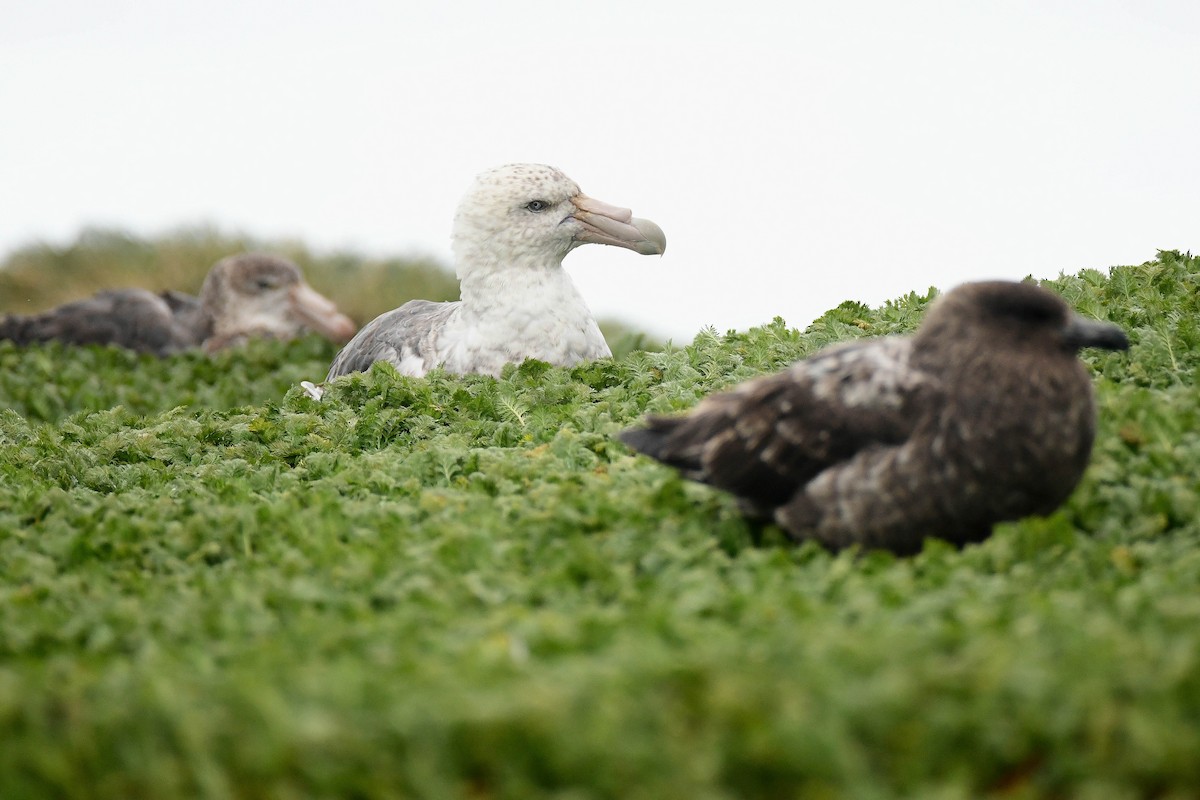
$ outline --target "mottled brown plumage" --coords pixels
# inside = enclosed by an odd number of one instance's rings
[[[681,470],[684,475],[736,494],[749,514],[774,520],[795,540],[814,540],[834,549],[854,545],[910,553],[920,549],[924,537],[937,537],[959,544],[985,539],[996,522],[1054,511],[1076,487],[1088,460],[1096,426],[1091,379],[1076,354],[1081,347],[1126,348],[1127,338],[1117,326],[1076,316],[1056,294],[1027,283],[984,282],[964,285],[938,299],[913,337],[891,337],[834,346],[780,373],[747,382],[726,393],[711,396],[685,417],[648,417],[647,427],[621,433],[627,445]]]
[[[341,344],[354,335],[354,322],[337,311],[333,303],[310,288],[295,265],[274,255],[247,254],[225,258],[212,267],[197,297],[171,291],[158,294],[142,289],[109,290],[32,316],[6,315],[0,318],[0,338],[23,344],[52,341],[81,345],[110,344],[163,357],[191,347],[203,347],[208,353],[242,343],[247,339],[260,336],[289,339],[311,329]]]

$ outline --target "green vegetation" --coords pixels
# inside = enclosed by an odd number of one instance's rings
[[[743,521],[730,499],[627,452],[611,435],[647,412],[688,408],[707,392],[782,366],[834,340],[913,329],[932,294],[912,294],[877,310],[846,302],[799,333],[780,321],[743,333],[702,332],[690,346],[560,369],[529,361],[496,380],[478,376],[405,379],[386,366],[337,382],[321,404],[286,386],[324,369],[319,343],[264,343],[214,361],[188,356],[161,362],[94,350],[1,350],[4,400],[19,410],[0,412],[0,797],[154,797],[769,798],[802,797],[1193,797],[1200,782],[1200,329],[1200,259],[1166,251],[1152,263],[1048,281],[1082,311],[1124,324],[1135,344],[1127,354],[1085,354],[1096,375],[1101,424],[1092,466],[1071,501],[1053,517],[1000,526],[990,541],[958,551],[933,540],[914,558],[794,548]],[[39,408],[35,395],[61,376],[72,386]],[[44,362],[22,390],[9,371]]]

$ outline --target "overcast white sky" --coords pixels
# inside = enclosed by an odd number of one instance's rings
[[[670,244],[662,259],[594,245],[575,251],[565,263],[594,310],[687,342],[701,327],[746,328],[780,315],[799,328],[845,298],[876,304],[911,290],[983,277],[1051,277],[1062,271],[1146,261],[1160,248],[1200,249],[1200,4],[1187,0],[1084,2],[624,2],[329,2],[40,0],[4,3],[0,25],[0,253],[35,240],[69,242],[83,225],[111,225],[147,235],[202,221],[261,237],[296,237],[319,249],[348,248],[375,255],[430,254],[449,264],[449,230],[456,203],[476,172],[505,162],[534,161],[558,165],[590,194],[660,223]]]

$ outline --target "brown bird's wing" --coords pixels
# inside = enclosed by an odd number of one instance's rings
[[[82,345],[91,344],[111,344],[142,352],[167,355],[194,344],[190,332],[178,324],[170,306],[163,298],[141,288],[101,292],[90,298],[66,304],[37,315],[25,316],[9,316],[0,321],[0,337],[22,344],[53,341]]]
[[[726,393],[710,396],[685,417],[648,417],[646,428],[625,430],[620,437],[630,447],[681,470],[685,476],[727,490],[761,508],[771,508],[786,501],[798,489],[822,471],[868,447],[894,445],[904,441],[917,423],[910,409],[917,393],[931,389],[930,376],[910,366],[911,339],[892,337],[836,346],[777,374],[749,381]]]

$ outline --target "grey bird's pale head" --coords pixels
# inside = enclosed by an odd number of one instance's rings
[[[312,330],[337,343],[345,343],[354,334],[356,327],[352,320],[339,312],[334,303],[307,285],[296,265],[280,257],[263,254],[243,254],[223,259],[213,267],[202,286],[200,294],[201,307],[210,320],[213,329],[204,347],[211,352],[254,336],[290,339]]]
[[[651,221],[633,217],[632,211],[586,196],[576,183],[555,167],[537,164],[511,164],[485,171],[477,177],[460,204],[454,221],[452,244],[460,279],[471,270],[525,266],[540,268],[557,266],[570,250],[584,243],[606,244],[626,248],[644,255],[658,255],[665,252],[666,240],[661,228]]]

